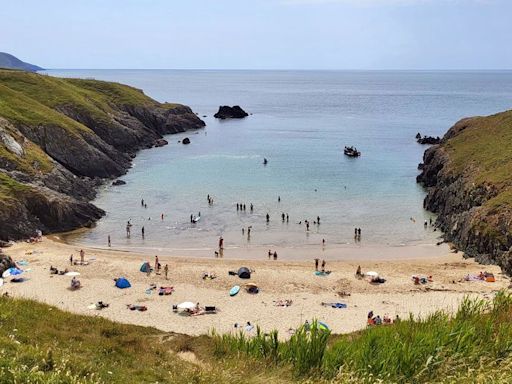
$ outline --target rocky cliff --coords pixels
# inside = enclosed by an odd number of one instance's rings
[[[161,144],[163,135],[204,127],[204,123],[188,107],[178,104],[160,103],[144,95],[142,91],[125,85],[94,80],[64,79],[18,71],[0,70],[0,240],[24,238],[33,235],[38,228],[45,233],[59,231],[64,231],[91,224],[105,213],[88,202],[95,196],[95,188],[106,178],[116,178],[127,171],[137,150]]]
[[[490,116],[467,118],[459,121],[446,133],[439,145],[435,145],[426,150],[421,167],[422,171],[417,180],[425,186],[427,193],[424,203],[425,208],[438,214],[436,224],[443,230],[445,238],[464,251],[467,256],[476,258],[479,262],[499,264],[508,274],[512,272],[512,110]]]

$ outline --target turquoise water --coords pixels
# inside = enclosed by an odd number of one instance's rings
[[[218,236],[223,235],[227,246],[319,244],[324,237],[329,244],[353,243],[354,226],[362,228],[362,243],[392,245],[435,242],[438,233],[423,228],[423,221],[430,217],[422,208],[424,192],[415,182],[418,164],[426,147],[415,144],[415,133],[441,135],[460,118],[480,114],[489,114],[510,108],[512,101],[512,72],[439,72],[259,71],[103,70],[51,70],[50,75],[101,79],[126,83],[142,89],[157,100],[187,104],[205,120],[208,126],[200,131],[166,137],[170,143],[167,147],[141,151],[128,174],[123,177],[127,186],[102,188],[95,203],[108,212],[95,228],[80,235],[77,241],[91,245],[105,245],[109,233],[116,248],[204,249],[216,247]],[[213,118],[218,106],[239,104],[252,115],[242,120],[219,121]],[[346,158],[342,153],[343,145],[354,145],[363,153],[359,159]],[[321,226],[311,225],[309,233],[298,222],[308,218],[312,223],[318,215],[321,219]],[[131,239],[125,237],[125,224],[129,218],[133,224]],[[190,224],[190,215],[201,211],[201,221],[196,224]],[[247,212],[241,213],[236,211],[236,202],[247,203]],[[252,225],[251,240],[242,235],[241,229]],[[187,147],[177,142],[187,135],[192,143]],[[281,212],[289,213],[290,223],[281,223]],[[206,198],[209,193],[216,203],[209,207]],[[147,209],[140,206],[141,197],[148,203]],[[254,214],[249,213],[249,203],[254,203]],[[139,233],[143,225],[146,233],[144,240]],[[264,221],[267,213],[272,217],[269,224]],[[263,157],[270,161],[263,167]]]

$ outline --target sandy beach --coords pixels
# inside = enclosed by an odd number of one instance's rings
[[[280,259],[269,261],[266,257],[267,249],[227,249],[223,258],[160,256],[160,263],[169,265],[169,279],[153,273],[149,276],[139,271],[142,262],[147,260],[153,265],[155,260],[147,255],[106,249],[85,249],[85,259],[89,261],[88,266],[70,266],[69,259],[70,254],[79,260],[79,248],[46,237],[42,242],[33,244],[19,242],[4,251],[16,261],[27,260],[24,276],[27,281],[11,284],[9,277],[0,289],[0,294],[30,298],[76,313],[105,317],[115,321],[156,327],[162,330],[195,335],[206,333],[213,329],[222,333],[234,330],[234,323],[244,324],[248,321],[266,331],[277,329],[283,337],[306,320],[318,319],[329,325],[335,333],[346,333],[366,327],[366,314],[372,309],[374,314],[405,317],[411,314],[424,316],[437,310],[453,311],[466,295],[490,298],[496,291],[508,287],[509,279],[501,273],[498,266],[484,266],[463,258],[462,253],[451,253],[448,246],[412,246],[395,249],[388,247],[357,247],[315,249],[307,248],[277,249]],[[174,313],[171,306],[184,301],[216,306],[219,313],[192,317]],[[79,272],[82,288],[76,291],[69,290],[71,277],[49,274],[50,266]],[[359,264],[364,271],[377,271],[387,282],[373,286],[365,279],[355,279],[355,271]],[[253,296],[242,289],[235,297],[230,297],[228,291],[235,285],[243,286],[247,282],[257,284],[261,291]],[[493,272],[497,282],[461,281],[467,274],[477,274],[481,271]],[[315,276],[314,257],[327,260],[326,269],[332,271],[328,276]],[[152,282],[158,286],[174,286],[175,292],[168,296],[159,296],[157,291],[145,292]],[[231,270],[238,270],[243,265],[254,270],[249,281],[227,274]],[[115,287],[113,278],[125,276],[131,282],[132,288],[122,290]],[[415,274],[433,276],[433,282],[416,286],[410,277]],[[147,305],[148,311],[140,312],[127,309],[127,304]],[[347,308],[340,309],[322,306],[323,302],[337,302],[346,304]],[[111,305],[103,310],[87,309],[100,300]],[[291,299],[293,304],[288,307],[276,307],[273,301]],[[202,280],[203,271],[217,274],[216,280]],[[298,259],[311,261],[294,261],[293,254]],[[342,297],[340,291],[351,295]],[[335,256],[342,261],[332,261]]]

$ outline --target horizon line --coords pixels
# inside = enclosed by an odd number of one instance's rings
[[[512,68],[456,68],[452,69],[430,68],[419,69],[409,68],[386,68],[378,69],[376,68],[360,69],[349,68],[343,69],[311,68],[227,68],[67,68],[61,67],[63,68],[44,68],[36,72],[62,70],[119,70],[130,71],[147,70],[190,71],[280,71],[284,72],[289,71],[305,71],[303,72],[311,71],[340,72],[344,71],[349,72],[396,72],[400,71],[405,72],[460,72],[465,71],[470,72],[479,71],[483,72],[488,71],[512,71]]]

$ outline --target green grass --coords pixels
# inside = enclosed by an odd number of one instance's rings
[[[492,116],[471,118],[467,122],[467,128],[451,139],[444,145],[449,155],[451,167],[458,173],[466,172],[473,182],[480,184],[488,183],[503,186],[512,186],[512,111],[507,111]]]
[[[6,119],[16,127],[28,127],[32,130],[38,132],[47,129],[62,129],[80,140],[79,136],[94,135],[93,131],[85,125],[74,119],[76,115],[80,121],[92,121],[97,125],[101,124],[116,129],[112,121],[112,115],[116,110],[135,106],[158,107],[164,109],[175,109],[179,104],[160,103],[143,94],[141,90],[117,83],[92,80],[59,78],[32,73],[0,69],[0,116]],[[27,144],[24,158],[17,158],[0,145],[0,157],[7,159],[11,163],[16,164],[18,170],[31,174],[41,171],[46,172],[52,169],[52,164],[42,151],[34,145]]]
[[[0,172],[0,203],[8,204],[11,200],[19,198],[19,195],[29,190],[30,187],[20,183],[5,174]]]
[[[296,378],[344,382],[372,382],[398,383],[455,382],[508,382],[512,376],[512,296],[501,291],[492,302],[466,299],[453,317],[439,311],[425,319],[408,319],[397,324],[375,327],[354,334],[337,337],[331,343],[327,343],[324,334],[314,331],[307,333],[302,329],[286,342],[278,342],[276,334],[264,335],[259,332],[253,339],[242,335],[214,335],[216,356],[220,359],[236,356],[247,356],[270,366],[289,366]]]
[[[167,334],[153,328],[119,324],[99,317],[74,315],[43,304],[28,300],[0,297],[0,384],[15,383],[155,383],[247,383],[289,382],[270,372],[252,370],[253,365],[246,361],[238,362],[232,366],[225,365],[220,366],[210,357],[211,339],[204,337],[193,338],[186,336]],[[206,359],[198,363],[192,363],[178,357],[177,352],[189,352],[197,349],[197,354]]]

